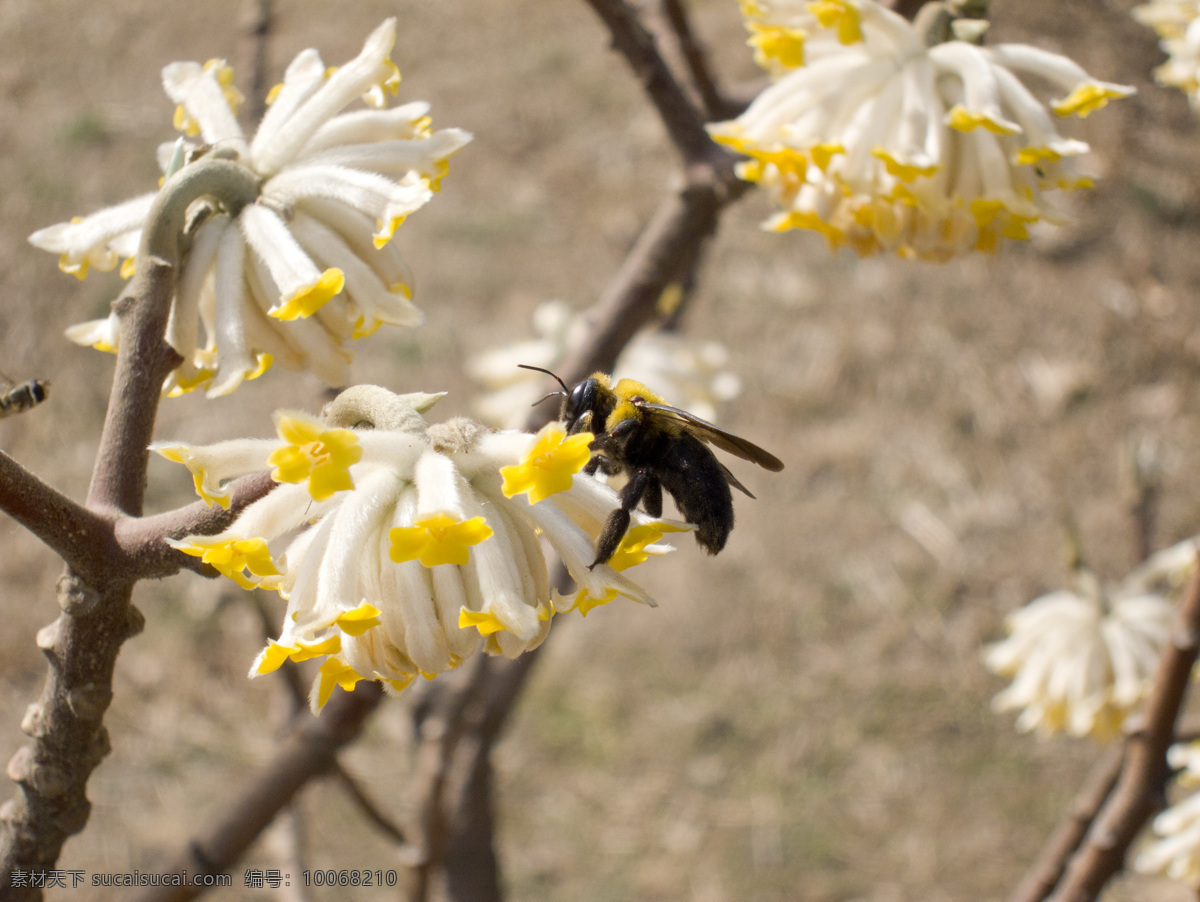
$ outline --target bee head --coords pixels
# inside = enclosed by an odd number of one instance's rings
[[[595,378],[590,378],[577,383],[564,399],[560,416],[570,427],[576,423],[586,412],[595,410],[597,404],[599,384]]]

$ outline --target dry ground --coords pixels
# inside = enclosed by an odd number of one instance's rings
[[[1200,531],[1198,380],[1200,337],[1196,124],[1181,94],[1153,87],[1154,37],[1127,19],[1125,2],[996,0],[994,40],[1024,40],[1067,51],[1102,78],[1138,85],[1141,94],[1082,123],[1101,187],[1077,203],[1079,225],[1001,254],[935,266],[830,255],[818,236],[760,234],[767,203],[753,196],[727,215],[686,329],[727,343],[747,391],[723,421],[788,462],[782,475],[738,471],[760,500],[742,504],[730,548],[708,561],[688,541],[652,581],[660,609],[615,605],[561,621],[498,756],[501,855],[513,900],[964,900],[1002,899],[1014,886],[1099,751],[1088,742],[1020,736],[988,704],[1001,685],[979,662],[1007,610],[1065,582],[1064,519],[1077,523],[1088,561],[1114,579],[1131,566],[1134,543],[1118,459],[1132,441],[1157,442],[1166,473],[1156,545]],[[403,98],[432,100],[436,125],[468,127],[477,139],[456,158],[441,195],[401,231],[429,323],[416,332],[383,331],[360,346],[355,378],[405,390],[450,390],[439,415],[467,412],[471,389],[460,374],[463,359],[496,341],[524,337],[532,307],[554,296],[581,307],[595,299],[669,183],[673,161],[658,123],[588,9],[576,0],[375,0],[356,5],[281,1],[271,56],[273,77],[299,48],[317,45],[329,63],[347,59],[384,15],[399,15]],[[32,230],[148,189],[156,177],[152,149],[172,134],[157,71],[172,59],[244,58],[238,0],[205,4],[0,0],[0,370],[54,381],[53,399],[38,411],[0,423],[2,447],[67,492],[82,498],[107,392],[112,358],[65,344],[63,327],[104,313],[117,283],[101,275],[76,284],[24,241]],[[270,759],[283,691],[277,683],[243,676],[263,640],[242,595],[180,576],[139,591],[148,629],[122,653],[109,725],[115,749],[91,781],[91,829],[67,845],[62,866],[96,872],[155,870],[228,803],[251,768]],[[33,634],[56,615],[53,588],[60,566],[36,541],[0,521],[0,564],[6,625],[0,633],[0,750],[16,750],[23,708],[39,693],[45,670]],[[192,397],[163,404],[158,435],[198,442],[269,431],[274,407],[320,407],[318,383],[273,374],[216,403]],[[328,786],[305,794],[313,868],[396,868],[395,856]],[[383,805],[402,809],[408,768],[406,706],[391,703],[348,760]],[[753,77],[734,0],[696,0],[697,22],[728,78]],[[190,479],[164,462],[151,468],[150,510],[187,501]],[[1133,877],[1116,883],[1108,899],[1186,900],[1180,887]],[[258,868],[283,867],[278,833],[248,856]],[[1070,377],[1039,397],[1030,374],[1048,370]],[[214,899],[286,898],[237,888]],[[62,890],[50,899],[96,897]]]

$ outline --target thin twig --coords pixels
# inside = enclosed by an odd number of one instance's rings
[[[486,658],[480,655],[473,659],[467,672],[442,677],[430,686],[421,701],[413,710],[414,727],[418,740],[413,780],[422,855],[414,868],[414,877],[409,896],[410,902],[426,902],[431,892],[435,870],[443,865],[448,828],[443,803],[443,790],[447,780],[450,763],[463,729],[465,708],[486,667]]]
[[[640,20],[636,11],[623,0],[586,0],[608,28],[615,48],[626,58],[663,122],[672,141],[688,164],[708,163],[722,151],[711,141],[704,127],[704,118],[695,108],[683,87],[677,82],[655,43],[652,35]]]
[[[443,864],[449,898],[456,900],[474,900],[496,902],[502,898],[498,862],[495,851],[493,810],[491,793],[492,777],[491,754],[505,724],[541,655],[541,647],[514,659],[485,658],[474,680],[464,718],[464,728],[451,760],[447,762],[442,808],[448,815],[448,829]],[[562,589],[570,582],[561,564],[555,583]]]
[[[243,111],[243,122],[260,123],[267,109],[266,99],[268,88],[268,49],[274,20],[272,0],[250,0],[245,27],[246,56],[250,73],[246,105]]]
[[[352,775],[347,771],[341,761],[336,761],[333,768],[333,775],[342,789],[371,823],[398,846],[408,848],[409,843],[402,829],[378,808]]]
[[[686,8],[681,0],[662,0],[663,14],[677,40],[681,54],[689,72],[691,82],[703,105],[705,117],[708,121],[716,121],[736,115],[736,111],[731,110],[729,102],[723,97],[717,85],[717,80],[709,64],[707,53],[695,36]]]
[[[378,683],[363,681],[351,692],[337,693],[324,708],[321,717],[308,720],[284,745],[270,765],[248,784],[246,791],[240,794],[238,804],[216,825],[201,838],[192,842],[187,853],[173,865],[163,869],[170,874],[185,870],[194,875],[229,873],[261,833],[310,779],[329,772],[335,766],[337,751],[357,738],[365,722],[381,701],[383,693]],[[202,892],[201,886],[155,887],[142,896],[143,902],[175,902],[194,898]]]
[[[1097,763],[1043,849],[1037,861],[1022,881],[1009,902],[1042,902],[1056,887],[1071,856],[1075,853],[1116,784],[1125,758],[1125,746],[1123,742],[1109,749]]]
[[[665,200],[641,235],[599,301],[585,313],[589,325],[586,344],[569,352],[560,368],[568,382],[580,379],[596,369],[610,370],[621,350],[639,329],[652,320],[656,313],[656,303],[665,287],[681,275],[700,247],[716,230],[720,213],[729,202],[743,192],[741,188],[707,181],[690,184]]]
[[[1165,785],[1170,773],[1165,752],[1173,740],[1176,720],[1187,689],[1188,679],[1200,648],[1200,572],[1198,568],[1177,611],[1170,641],[1164,646],[1144,716],[1144,727],[1129,738],[1126,762],[1116,788],[1089,831],[1086,839],[1067,867],[1062,883],[1051,898],[1057,902],[1083,902],[1095,899],[1112,875],[1122,868],[1127,849],[1147,819],[1163,805]]]

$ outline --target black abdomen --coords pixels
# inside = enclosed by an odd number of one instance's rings
[[[716,554],[723,548],[735,522],[730,488],[722,468],[714,455],[703,442],[686,433],[673,438],[657,469],[656,473],[665,489],[671,494],[684,519],[696,526],[696,541],[710,554]]]

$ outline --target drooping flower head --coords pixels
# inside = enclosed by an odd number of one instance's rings
[[[572,345],[586,334],[588,328],[582,317],[560,300],[541,303],[533,313],[534,338],[479,353],[467,361],[467,373],[486,390],[473,403],[474,412],[485,422],[503,428],[518,428],[525,422],[531,405],[546,394],[546,376],[517,366],[524,364],[554,371]],[[718,419],[718,405],[736,398],[742,390],[739,376],[728,370],[729,352],[720,342],[698,340],[680,333],[649,329],[638,333],[623,349],[614,367],[613,380],[627,378],[659,387],[672,404],[712,423]]]
[[[1018,730],[1037,730],[1045,736],[1064,730],[1071,735],[1107,739],[1118,736],[1127,718],[1144,701],[1170,628],[1173,606],[1168,597],[1177,593],[1196,565],[1196,539],[1189,539],[1154,555],[1115,588],[1105,588],[1091,571],[1079,571],[1074,589],[1051,592],[1010,613],[1005,621],[1010,637],[987,648],[984,661],[991,671],[1014,680],[1010,686],[995,697],[993,706],[999,711],[1022,709],[1017,721]]]
[[[1090,187],[1092,180],[1076,170],[1070,159],[1089,150],[1085,143],[1060,136],[1052,116],[1086,115],[1134,89],[1095,80],[1068,58],[1026,45],[979,46],[970,40],[943,39],[930,14],[915,25],[872,0],[742,0],[757,59],[777,80],[736,120],[709,126],[713,139],[751,158],[738,171],[743,178],[766,186],[783,210],[764,223],[769,230],[812,229],[825,235],[833,247],[847,246],[864,255],[890,250],[915,258],[940,260],[975,249],[991,251],[1005,238],[1025,239],[1032,223],[1063,221],[1048,201],[1050,191]],[[1058,94],[1047,110],[1026,85],[1031,76],[1051,85]],[[964,19],[958,32],[980,37],[983,24]]]
[[[171,64],[162,71],[165,91],[177,105],[175,123],[192,142],[159,151],[169,176],[182,155],[201,167],[208,158],[231,160],[249,169],[260,181],[257,199],[236,210],[208,200],[195,203],[189,215],[187,259],[178,281],[166,339],[185,359],[164,386],[172,395],[203,387],[210,397],[227,394],[277,361],[293,369],[307,367],[332,386],[345,384],[349,340],[367,336],[383,324],[415,325],[422,316],[410,301],[414,277],[391,238],[406,216],[423,206],[437,189],[451,155],[471,138],[458,128],[431,132],[427,104],[419,101],[387,110],[385,98],[396,93],[400,73],[388,57],[395,38],[395,20],[388,19],[369,36],[360,55],[339,68],[326,67],[315,49],[303,50],[288,67],[283,82],[272,91],[267,112],[252,139],[245,137],[235,115],[240,98],[225,62]],[[90,268],[110,270],[124,257],[123,274],[129,275],[155,194],[151,193],[80,219],[43,229],[29,237],[34,246],[60,254],[60,268],[83,279]],[[113,351],[119,342],[116,316],[72,327],[68,334],[75,342]],[[367,108],[342,112],[360,97]]]
[[[1193,887],[1200,887],[1200,793],[1194,791],[1159,814],[1152,822],[1153,831],[1159,838],[1146,844],[1134,860],[1134,870],[1148,874],[1162,873],[1171,879],[1185,883]],[[1177,771],[1177,784],[1194,789],[1200,784],[1200,742],[1173,744],[1166,753],[1169,766]]]
[[[228,503],[230,479],[274,466],[273,477],[281,484],[242,512],[232,526],[216,536],[189,536],[173,544],[244,586],[274,589],[289,601],[283,629],[256,660],[250,676],[271,672],[287,660],[324,659],[312,689],[314,711],[324,705],[335,687],[351,688],[360,679],[376,679],[399,691],[420,673],[431,678],[479,650],[514,657],[537,646],[547,634],[552,615],[577,608],[582,612],[622,596],[651,605],[655,602],[621,571],[671,549],[657,540],[682,526],[635,512],[632,526],[612,562],[589,569],[595,538],[619,502],[613,490],[582,472],[591,435],[569,436],[553,424],[538,435],[493,431],[462,418],[431,425],[422,416],[442,395],[395,395],[373,385],[347,390],[326,408],[322,421],[296,413],[277,413],[278,440],[235,440],[201,448],[163,442],[152,448],[189,466],[201,495],[212,503]],[[578,586],[574,598],[552,597],[542,538],[562,560]]]
[[[1152,0],[1150,2],[1134,8],[1131,15],[1138,21],[1154,29],[1160,38],[1160,46],[1169,59],[1155,70],[1155,78],[1162,85],[1177,87],[1185,92],[1194,110],[1200,110],[1200,0]]]

